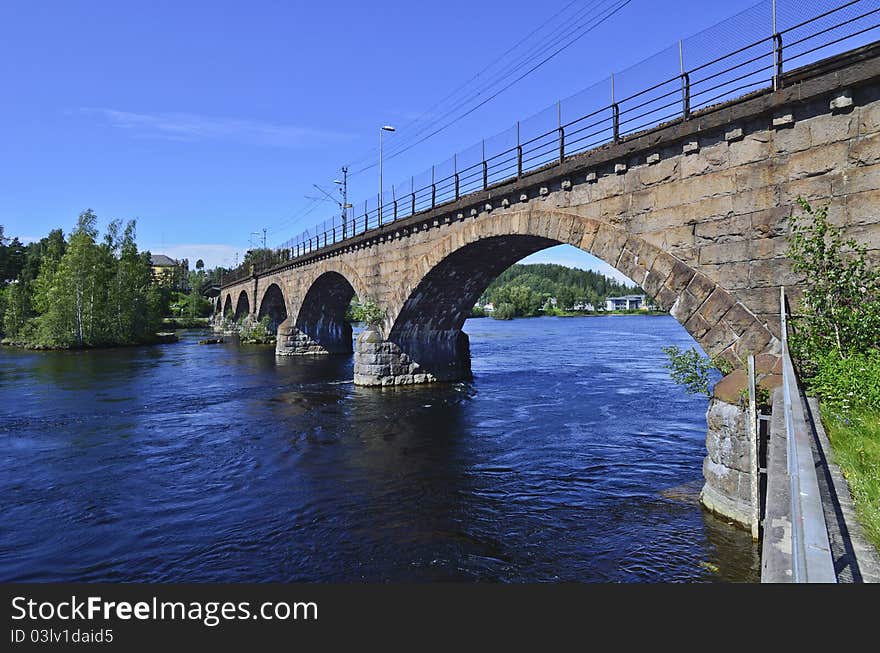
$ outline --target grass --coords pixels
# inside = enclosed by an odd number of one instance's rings
[[[872,410],[853,410],[843,415],[827,409],[825,424],[836,462],[840,467],[849,483],[858,516],[865,530],[867,536],[880,550],[880,411]]]

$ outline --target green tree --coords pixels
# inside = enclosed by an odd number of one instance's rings
[[[880,346],[880,270],[871,267],[867,260],[867,248],[851,238],[845,238],[842,230],[828,222],[827,208],[814,210],[804,199],[798,198],[804,216],[791,216],[788,254],[793,271],[804,276],[802,312],[794,324],[795,329],[791,340],[792,352],[801,363],[809,377],[815,370],[812,361],[829,352],[837,352],[840,357],[846,358],[852,354]]]
[[[3,331],[8,337],[15,338],[21,335],[27,322],[31,315],[30,291],[28,285],[20,280],[8,285],[5,290],[5,309],[3,315]]]
[[[47,284],[49,291],[42,322],[44,336],[50,344],[60,346],[82,346],[89,344],[95,321],[95,310],[100,301],[97,297],[101,290],[98,286],[99,280],[103,275],[99,273],[100,256],[97,244],[97,217],[90,209],[79,215],[77,226],[70,236],[68,247],[51,280]]]
[[[14,280],[18,277],[26,259],[27,247],[16,237],[6,242],[0,241],[0,284]]]
[[[496,307],[492,315],[493,319],[506,320],[513,319],[516,315],[516,310],[513,304],[507,302],[503,302],[494,306]]]
[[[61,229],[56,229],[49,232],[47,236],[36,242],[30,243],[26,249],[24,264],[19,273],[19,278],[27,282],[33,282],[37,277],[44,259],[49,259],[57,263],[63,255],[66,248],[66,242]]]

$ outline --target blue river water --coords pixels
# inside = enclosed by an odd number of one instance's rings
[[[270,346],[198,345],[202,332],[183,332],[177,344],[83,352],[36,352],[0,348],[0,495],[4,506],[0,528],[0,581],[211,582],[278,581],[614,581],[756,581],[760,572],[757,550],[746,533],[702,511],[697,502],[704,446],[706,399],[686,394],[668,378],[662,346],[694,344],[672,317],[630,316],[468,321],[474,380],[462,383],[376,390],[352,385],[352,357],[278,358]]]

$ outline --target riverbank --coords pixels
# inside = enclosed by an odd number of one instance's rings
[[[173,332],[157,332],[153,337],[134,342],[126,343],[111,343],[98,345],[62,347],[58,347],[7,338],[0,339],[0,346],[35,351],[84,351],[146,346],[175,343],[179,341],[177,334]]]
[[[162,319],[162,327],[171,330],[198,328],[209,328],[211,317],[166,317]]]
[[[552,313],[541,313],[537,315],[518,316],[510,318],[495,318],[491,313],[470,315],[468,319],[491,318],[503,321],[514,319],[526,319],[546,317],[598,317],[631,315],[648,316],[667,316],[670,314],[665,311],[647,311],[643,310],[623,311],[567,311],[559,310]]]

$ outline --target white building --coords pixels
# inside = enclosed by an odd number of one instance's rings
[[[628,295],[617,297],[610,297],[606,299],[605,306],[605,311],[636,310],[643,308],[645,305],[646,296],[642,294],[640,295]]]

